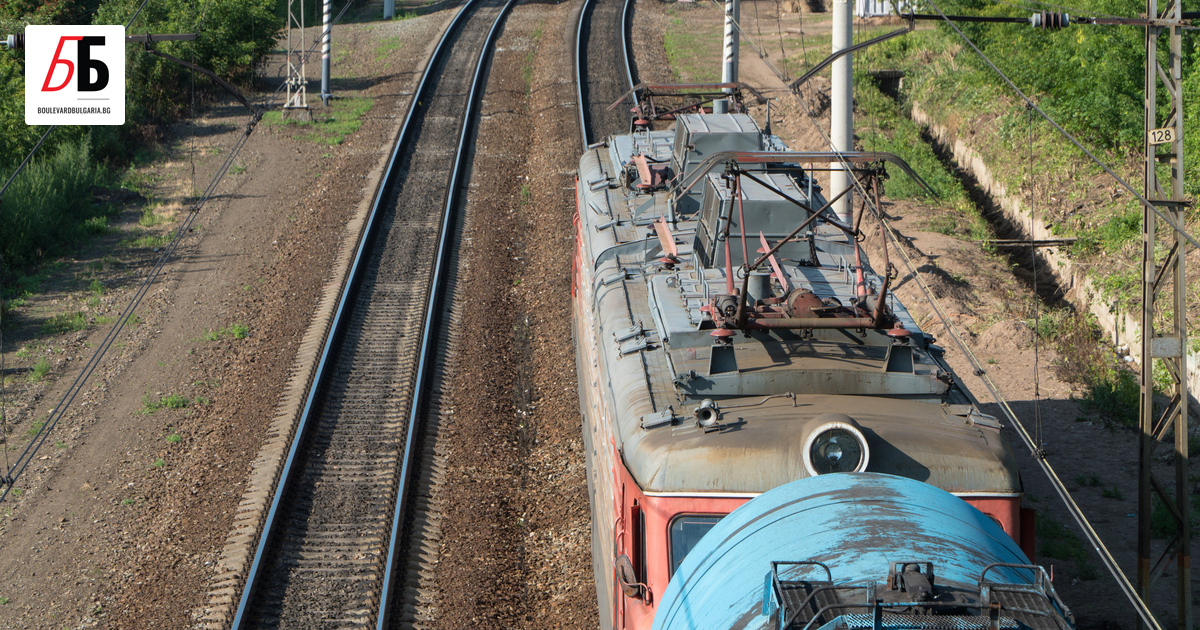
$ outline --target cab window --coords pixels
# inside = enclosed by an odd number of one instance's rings
[[[723,518],[723,515],[681,515],[672,520],[669,527],[669,535],[671,562],[671,576],[677,570],[680,564],[689,552],[712,527]]]

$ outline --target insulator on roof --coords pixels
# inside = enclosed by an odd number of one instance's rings
[[[11,50],[14,49],[24,49],[24,40],[25,38],[23,34],[10,34],[3,43]]]
[[[1070,16],[1066,13],[1059,13],[1044,11],[1033,14],[1030,18],[1031,27],[1040,28],[1044,30],[1056,30],[1070,26]]]

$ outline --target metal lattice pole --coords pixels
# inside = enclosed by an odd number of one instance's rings
[[[306,52],[305,39],[304,6],[303,0],[288,0],[287,38],[287,57],[288,75],[286,80],[287,88],[287,97],[282,109],[308,109],[306,90],[307,84],[305,62]]]
[[[1188,480],[1188,413],[1185,257],[1187,241],[1183,233],[1171,230],[1170,247],[1161,265],[1156,263],[1157,238],[1155,213],[1144,209],[1143,262],[1142,364],[1140,414],[1137,590],[1144,601],[1150,604],[1152,588],[1174,558],[1177,572],[1178,630],[1193,629],[1190,565],[1190,506]],[[1181,58],[1182,11],[1178,0],[1168,0],[1166,7],[1160,11],[1157,0],[1147,0],[1146,17],[1157,22],[1146,27],[1145,108],[1145,139],[1144,195],[1179,225],[1185,225],[1182,83]],[[1176,535],[1156,554],[1152,541],[1153,499],[1156,495],[1167,507],[1176,525]],[[1174,496],[1153,474],[1156,448],[1173,429],[1174,441]],[[1160,414],[1154,408],[1154,360],[1160,360],[1170,376],[1169,401]],[[1168,290],[1174,295],[1156,323],[1156,299]],[[1162,32],[1168,33],[1167,64],[1161,63],[1157,52]],[[1170,171],[1168,187],[1164,187],[1157,170],[1159,164],[1166,164]],[[1168,107],[1163,117],[1156,110],[1162,84]]]

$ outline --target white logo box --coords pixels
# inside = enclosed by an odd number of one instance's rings
[[[25,28],[26,81],[25,86],[25,120],[28,125],[122,125],[125,121],[125,28],[119,25],[61,26],[42,26],[32,25]]]

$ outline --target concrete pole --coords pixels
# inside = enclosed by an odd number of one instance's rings
[[[323,7],[322,63],[322,84],[321,97],[324,105],[328,107],[331,96],[330,87],[330,62],[331,40],[331,4],[332,0],[324,0]]]
[[[388,20],[393,19],[395,14],[395,0],[384,0],[383,19]]]
[[[839,152],[853,151],[853,65],[851,52],[832,62],[831,118],[831,134],[832,148]],[[852,43],[854,0],[833,0],[832,48],[834,52],[850,47]],[[828,195],[836,195],[853,183],[853,172],[835,169],[831,171]],[[835,203],[833,208],[838,218],[846,224],[852,224],[853,193],[849,193]]]
[[[735,24],[740,24],[740,0],[727,0],[725,6],[724,52],[722,70],[722,83],[731,83],[738,81],[738,52],[740,36]],[[727,113],[729,104],[728,99],[714,100],[714,113]],[[725,93],[731,93],[732,89],[725,89]]]

